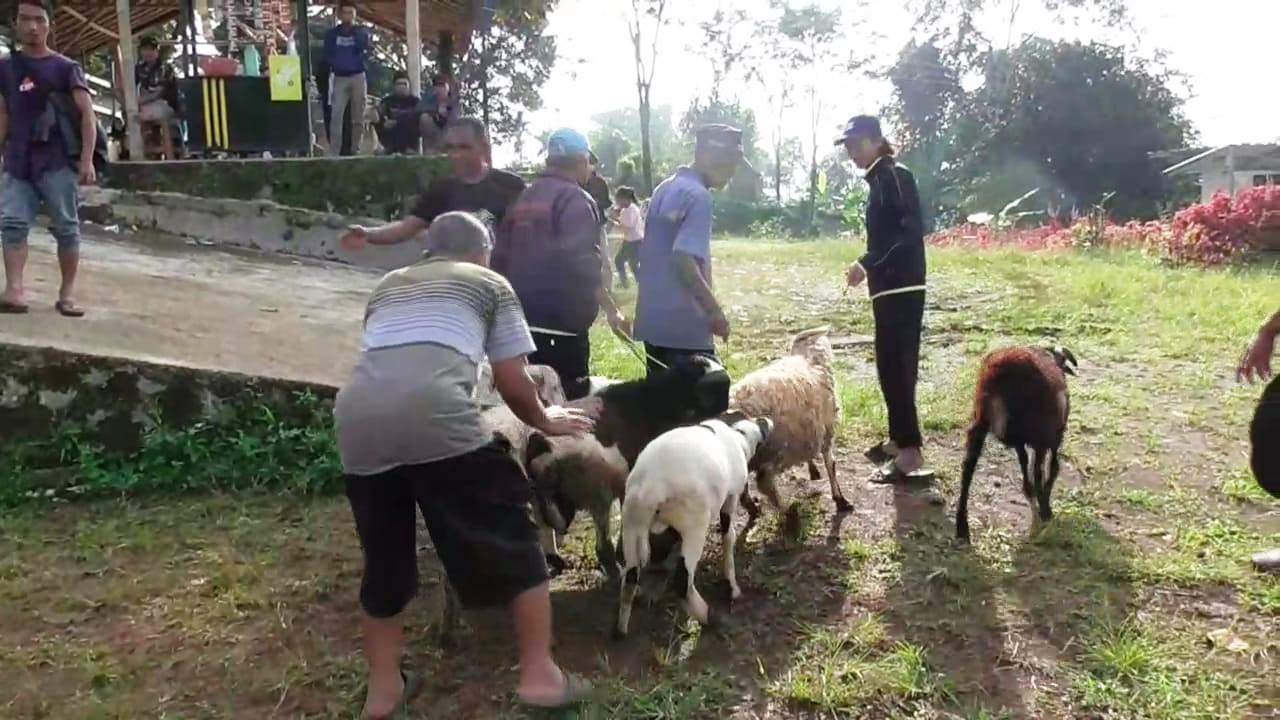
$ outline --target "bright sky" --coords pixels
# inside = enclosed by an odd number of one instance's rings
[[[1163,50],[1168,66],[1187,75],[1188,114],[1206,144],[1280,141],[1280,89],[1274,81],[1276,27],[1280,29],[1280,0],[1217,0],[1211,3],[1188,0],[1129,0],[1133,29],[1117,32],[1084,20],[1062,23],[1037,10],[1023,9],[1015,26],[1014,37],[1034,33],[1069,39],[1096,39],[1134,47],[1147,58]],[[631,49],[623,13],[630,0],[560,0],[548,27],[558,40],[560,57],[544,90],[545,108],[532,116],[531,130],[536,133],[565,125],[589,131],[594,114],[636,103]],[[671,0],[678,26],[665,28],[653,91],[654,105],[673,104],[678,118],[692,99],[707,92],[711,77],[707,62],[694,51],[699,39],[696,23],[720,6],[741,8],[764,15],[769,0]],[[885,83],[851,78],[832,78],[822,96],[824,136],[832,133],[850,114],[879,111],[889,96]],[[880,66],[887,66],[912,34],[911,21],[900,0],[867,0],[879,38],[862,38]],[[772,125],[765,100],[756,88],[730,88],[756,112],[762,138],[767,138]],[[995,38],[1007,33],[1009,0],[995,0],[985,30]],[[792,110],[786,122],[789,134],[807,136],[808,106],[804,103]],[[511,148],[499,148],[499,160],[514,160]],[[853,7],[853,2],[818,0],[822,5]],[[537,143],[526,143],[526,154],[537,153]],[[1021,0],[1024,8],[1039,5],[1038,0]]]

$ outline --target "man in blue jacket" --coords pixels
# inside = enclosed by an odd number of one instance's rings
[[[358,153],[361,144],[367,93],[366,68],[366,57],[371,47],[371,36],[367,28],[356,26],[356,9],[352,0],[341,0],[338,12],[340,23],[326,32],[324,48],[324,59],[331,71],[329,87],[332,109],[332,114],[329,133],[329,155],[334,156],[341,154],[344,122],[349,115],[351,121],[351,146],[353,153]]]
[[[613,331],[629,335],[630,328],[609,292],[611,270],[603,255],[600,213],[596,204],[581,186],[590,177],[590,146],[584,135],[568,128],[554,132],[548,142],[546,169],[520,196],[507,212],[497,234],[491,267],[508,279],[522,305],[537,349],[530,357],[530,363],[548,365],[558,372],[569,401],[586,396],[589,387],[590,341],[589,332],[602,306]]]

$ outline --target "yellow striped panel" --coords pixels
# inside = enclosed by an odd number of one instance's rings
[[[223,147],[230,148],[230,143],[226,94],[226,79],[218,79],[219,91],[219,103],[220,125],[223,142]]]
[[[206,77],[202,81],[202,102],[204,114],[205,140],[206,147],[212,148],[216,146],[216,140],[214,136],[215,129],[213,125],[212,112],[212,80]]]

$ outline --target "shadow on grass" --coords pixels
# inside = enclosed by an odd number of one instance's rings
[[[999,612],[999,574],[986,565],[974,549],[958,544],[953,538],[953,521],[936,490],[914,487],[895,487],[893,501],[895,514],[894,533],[900,558],[900,580],[889,592],[886,615],[893,632],[902,642],[926,650],[929,668],[942,676],[943,693],[949,701],[966,706],[977,701],[982,707],[1016,717],[1031,717],[1025,702],[1022,679],[1006,657],[1005,646],[1009,629]]]
[[[891,591],[886,614],[892,629],[903,642],[925,649],[930,669],[945,677],[942,693],[947,703],[1008,717],[1049,716],[1068,711],[1060,707],[1046,707],[1034,688],[1050,682],[1069,683],[1078,638],[1091,633],[1091,628],[1122,624],[1133,602],[1129,550],[1091,518],[1078,511],[1059,512],[1055,520],[1029,536],[1014,539],[1008,532],[990,524],[971,548],[954,541],[954,519],[935,494],[908,488],[895,488],[895,536],[900,552],[901,580]]]
[[[719,616],[719,627],[703,628],[687,616],[677,595],[667,588],[669,574],[665,568],[647,571],[633,610],[628,638],[616,640],[609,637],[617,612],[617,586],[588,569],[590,556],[568,558],[573,566],[566,578],[553,584],[554,654],[563,667],[591,678],[599,690],[594,701],[575,711],[557,714],[523,709],[514,700],[516,654],[510,620],[503,612],[468,613],[457,650],[441,653],[425,639],[410,640],[409,657],[430,664],[430,689],[414,704],[413,717],[488,718],[578,717],[617,720],[660,718],[674,720],[729,716],[734,708],[763,703],[762,676],[784,669],[808,638],[800,626],[819,627],[839,623],[846,594],[838,578],[843,567],[839,549],[828,545],[815,513],[806,517],[805,539],[797,542],[783,538],[776,519],[768,514],[736,551],[737,573],[744,595],[730,607],[722,570],[722,549],[714,533],[695,576],[700,592]],[[419,617],[434,617],[434,590],[424,589],[428,607],[414,612]],[[429,549],[423,554],[434,564],[434,555]]]

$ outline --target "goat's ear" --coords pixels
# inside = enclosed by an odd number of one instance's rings
[[[761,444],[765,443],[769,438],[772,433],[774,428],[774,424],[772,420],[768,418],[758,418],[756,423],[760,430],[761,436]]]
[[[535,459],[545,454],[551,453],[553,449],[547,437],[540,433],[535,432],[531,434],[526,444],[525,457],[525,467],[531,467]]]

